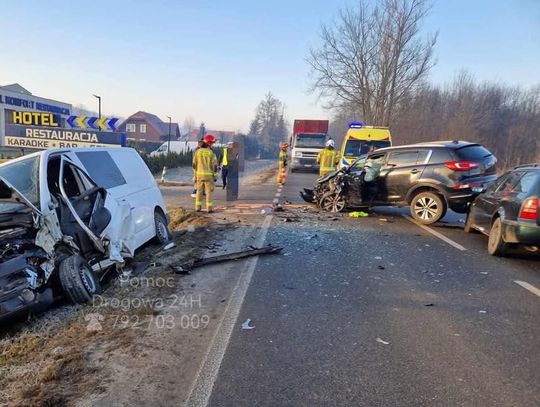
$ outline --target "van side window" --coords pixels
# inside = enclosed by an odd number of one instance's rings
[[[107,189],[126,184],[126,180],[116,164],[108,152],[104,151],[86,151],[82,152],[76,152],[77,156],[87,170],[89,175],[99,186]]]

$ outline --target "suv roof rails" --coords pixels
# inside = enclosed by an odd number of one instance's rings
[[[540,167],[540,163],[532,163],[528,164],[524,164],[520,165],[514,167],[514,169],[530,167]]]

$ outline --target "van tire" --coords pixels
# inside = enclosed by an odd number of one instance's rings
[[[94,295],[100,294],[103,291],[101,285],[93,270],[84,259],[78,254],[74,254],[61,261],[59,265],[59,279],[64,293],[71,302],[76,304],[85,303],[91,301]]]
[[[170,241],[170,233],[168,229],[168,226],[166,218],[160,211],[155,211],[154,217],[155,227],[155,238],[160,244],[164,244]]]
[[[444,217],[447,211],[447,206],[445,200],[439,195],[431,191],[422,191],[413,196],[410,205],[410,212],[412,217],[419,223],[427,225],[435,223]]]

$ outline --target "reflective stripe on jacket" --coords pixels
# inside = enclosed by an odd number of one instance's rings
[[[317,160],[320,166],[320,173],[326,173],[335,171],[337,166],[339,162],[339,155],[336,150],[332,149],[325,148],[318,153]]]
[[[199,179],[213,179],[217,170],[217,160],[216,156],[212,150],[208,148],[200,148],[193,154],[193,164],[192,164],[195,176]]]

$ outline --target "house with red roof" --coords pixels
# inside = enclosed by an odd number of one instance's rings
[[[143,111],[139,111],[127,118],[118,128],[120,132],[125,132],[128,139],[133,139],[143,141],[164,141],[168,140],[169,132],[169,121],[164,122],[156,115]],[[180,129],[178,123],[172,122],[170,128],[170,140],[176,140],[180,138]]]

